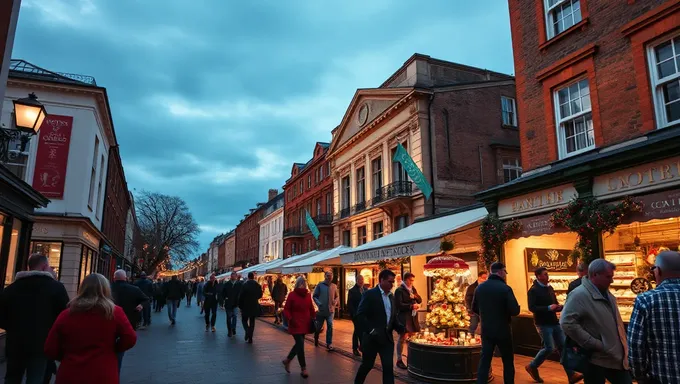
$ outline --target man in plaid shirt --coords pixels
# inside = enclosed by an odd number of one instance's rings
[[[665,251],[658,254],[652,270],[658,284],[656,289],[640,294],[636,299],[628,330],[629,360],[633,375],[639,383],[654,383],[662,384],[680,383],[680,253],[672,251]]]

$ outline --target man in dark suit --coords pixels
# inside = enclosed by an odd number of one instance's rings
[[[475,291],[471,311],[480,316],[482,329],[482,348],[477,380],[478,384],[487,383],[493,355],[495,347],[498,346],[503,362],[503,377],[506,384],[514,383],[515,374],[513,344],[511,329],[511,317],[519,314],[520,308],[513,291],[506,283],[507,271],[504,264],[497,262],[492,264],[490,269],[491,273],[487,281],[479,285]]]
[[[121,269],[114,272],[114,281],[111,285],[112,296],[116,305],[121,307],[125,313],[132,327],[136,330],[139,324],[140,318],[140,314],[143,308],[143,304],[149,300],[140,288],[127,282],[127,272]],[[118,359],[118,369],[120,373],[124,352],[117,353]]]
[[[230,281],[226,282],[223,289],[223,297],[225,301],[226,318],[228,331],[228,337],[233,337],[236,333],[236,326],[238,314],[238,304],[240,292],[243,284],[237,272],[231,272]]]
[[[366,291],[364,287],[364,280],[363,276],[359,274],[355,285],[349,291],[347,304],[349,313],[353,323],[354,329],[352,337],[352,348],[355,356],[361,356],[359,350],[361,346],[361,334],[362,336],[360,325],[356,316],[364,292]]]
[[[397,308],[391,291],[394,285],[396,274],[389,270],[382,270],[379,275],[379,282],[378,286],[365,292],[357,310],[356,316],[363,334],[362,350],[363,354],[362,361],[355,378],[355,384],[362,384],[373,367],[377,356],[380,355],[381,362],[383,369],[383,384],[394,383],[393,363],[394,359],[394,346],[393,331],[400,333],[405,332],[404,326],[398,321]]]
[[[259,316],[260,312],[259,299],[263,296],[262,287],[255,280],[254,272],[250,272],[248,275],[248,280],[243,285],[239,297],[239,308],[241,309],[242,323],[245,333],[245,340],[252,345],[253,342],[253,336],[255,325],[255,317]]]

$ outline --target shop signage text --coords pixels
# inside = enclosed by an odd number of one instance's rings
[[[654,219],[663,219],[680,217],[680,190],[673,190],[634,197],[635,200],[641,202],[643,205],[643,211],[635,213],[623,219],[624,224],[638,221],[646,221]]]
[[[653,188],[657,186],[663,186],[675,184],[680,184],[680,157],[677,157],[656,163],[648,164],[596,177],[594,183],[593,192],[594,196],[600,196],[629,194],[636,191]]]
[[[415,248],[414,244],[408,244],[406,245],[401,245],[394,247],[379,249],[371,250],[362,252],[358,252],[353,255],[353,262],[359,262],[377,260],[410,256],[415,256]]]
[[[48,198],[57,199],[63,198],[72,127],[73,117],[69,116],[47,115],[42,124],[39,133],[39,137],[35,168],[32,186],[38,191]]]
[[[532,272],[542,267],[547,268],[549,272],[568,272],[573,271],[574,266],[574,262],[569,256],[573,251],[569,250],[549,249],[527,248],[525,250],[528,273]]]
[[[498,210],[499,217],[509,217],[517,215],[523,215],[555,208],[562,205],[566,205],[569,201],[577,196],[575,188],[571,185],[567,185],[513,198],[504,200],[499,203]]]
[[[561,227],[553,227],[550,220],[551,214],[541,214],[541,215],[518,219],[521,226],[521,231],[514,234],[511,238],[519,238],[533,236],[540,236],[545,234],[549,234],[568,231],[568,229]]]

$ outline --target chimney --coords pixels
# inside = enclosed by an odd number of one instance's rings
[[[278,190],[276,189],[269,189],[268,196],[268,201],[270,201],[275,198],[278,194]]]

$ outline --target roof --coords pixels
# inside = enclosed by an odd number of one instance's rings
[[[22,59],[12,59],[10,62],[10,71],[14,77],[24,77],[37,80],[45,80],[70,84],[97,86],[95,78],[93,76],[77,74],[58,72],[50,71],[26,61]]]
[[[328,148],[330,145],[330,143],[322,142],[318,142],[316,143],[325,148]]]

